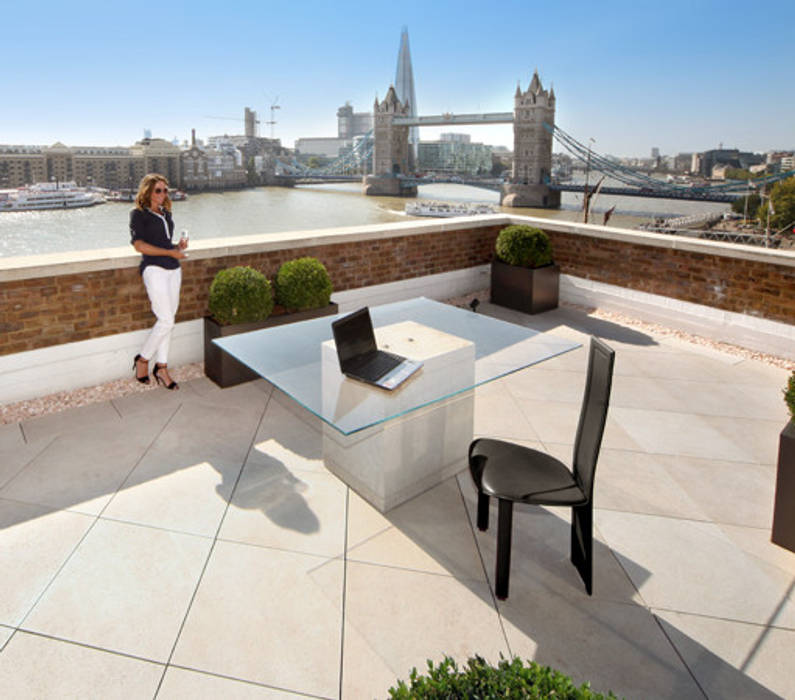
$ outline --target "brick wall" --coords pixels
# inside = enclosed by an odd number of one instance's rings
[[[451,222],[441,222],[377,226],[370,233],[359,226],[349,232],[259,238],[242,244],[227,244],[221,239],[197,248],[183,266],[183,284],[178,322],[206,315],[208,287],[218,269],[241,264],[254,266],[272,279],[282,261],[311,254],[327,266],[335,291],[339,291],[472,267],[490,261],[497,231],[509,222],[542,224],[552,238],[555,259],[566,274],[772,320],[795,323],[795,252],[756,251],[743,246],[679,239],[594,226],[584,226],[518,217],[496,216],[483,223],[472,222],[454,227]],[[122,248],[116,254],[92,259],[90,253],[74,255],[69,263],[38,264],[28,269],[14,266],[11,258],[0,264],[0,356],[8,354],[151,327],[153,319],[137,267],[137,256]]]

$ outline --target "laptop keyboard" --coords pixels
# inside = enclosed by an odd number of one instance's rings
[[[402,362],[402,359],[397,358],[387,353],[378,351],[376,354],[367,356],[356,369],[359,374],[373,381],[375,381]]]

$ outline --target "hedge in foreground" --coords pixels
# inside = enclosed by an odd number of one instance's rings
[[[415,668],[411,670],[409,683],[398,681],[397,686],[389,689],[390,698],[397,700],[412,699],[440,699],[476,698],[484,700],[494,698],[513,698],[525,700],[602,700],[616,697],[610,691],[606,696],[592,691],[586,683],[577,689],[571,679],[558,671],[529,660],[526,666],[518,656],[510,660],[502,658],[495,668],[479,656],[468,659],[465,668],[459,669],[452,658],[446,656],[436,667],[429,659],[427,673],[421,676]]]

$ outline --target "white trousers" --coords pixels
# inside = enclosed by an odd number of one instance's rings
[[[155,363],[166,364],[168,355],[172,330],[175,324],[175,318],[179,303],[181,280],[181,268],[170,270],[154,265],[148,265],[143,271],[143,280],[151,305],[152,310],[157,319],[140,352],[142,358],[150,361],[154,359]]]

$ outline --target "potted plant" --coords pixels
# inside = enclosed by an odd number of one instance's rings
[[[209,316],[204,318],[204,373],[222,388],[257,378],[257,374],[211,342],[217,338],[337,313],[337,304],[330,302],[332,284],[326,269],[318,259],[306,257],[284,263],[278,271],[275,285],[277,290],[275,301],[273,287],[263,274],[249,267],[237,267],[218,271],[211,285],[209,296]]]
[[[790,414],[790,420],[780,434],[773,522],[771,540],[775,543],[790,550],[795,552],[795,370],[788,379],[788,383],[784,393],[784,398]]]
[[[221,387],[230,386],[255,379],[258,375],[212,343],[213,339],[262,328],[273,310],[274,302],[271,284],[261,272],[245,265],[221,270],[215,276],[209,290],[209,306],[210,316],[204,317],[204,370],[206,375]]]
[[[525,225],[510,225],[499,232],[495,247],[495,256],[492,262],[491,275],[491,301],[496,304],[532,314],[556,308],[558,304],[560,267],[553,263],[551,246],[549,237],[543,230]]]
[[[275,281],[277,303],[289,311],[304,311],[312,309],[324,309],[329,306],[332,289],[332,284],[326,269],[318,259],[311,257],[305,257],[286,262],[279,268]]]

